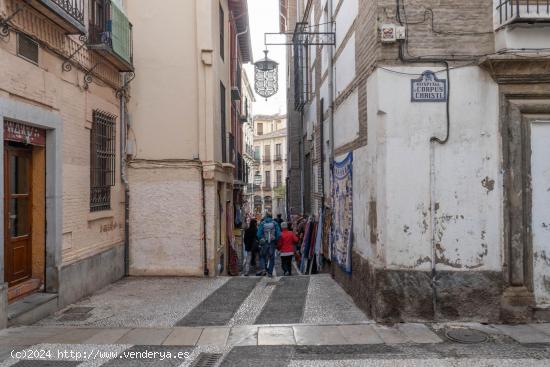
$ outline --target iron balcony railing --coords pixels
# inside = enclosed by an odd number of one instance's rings
[[[280,154],[276,154],[274,158],[275,161],[281,161],[282,159],[282,155]]]
[[[33,7],[34,7],[61,26],[69,33],[78,33],[83,34],[86,32],[85,15],[85,0],[39,0],[31,3]]]
[[[550,0],[494,0],[495,8],[495,27],[498,28],[510,23],[525,22],[550,22]]]
[[[269,163],[271,162],[271,158],[269,157],[264,157],[263,160],[264,163]]]
[[[132,26],[124,12],[114,3],[110,0],[92,0],[91,14],[89,28],[89,47],[100,52],[114,64],[118,67],[119,71],[133,71],[133,49]]]

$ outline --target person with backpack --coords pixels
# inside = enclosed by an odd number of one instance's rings
[[[277,247],[280,253],[283,272],[284,272],[283,276],[290,276],[292,273],[292,258],[295,253],[295,244],[297,244],[299,240],[297,236],[293,232],[288,229],[288,223],[286,222],[281,223],[282,232],[278,242]]]
[[[273,219],[270,213],[267,213],[266,216],[259,226],[257,233],[257,238],[259,239],[260,247],[260,270],[255,274],[259,276],[267,274],[270,277],[272,277],[275,259],[276,244],[279,239],[281,231],[279,225]]]

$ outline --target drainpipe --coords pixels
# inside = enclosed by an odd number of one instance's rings
[[[328,77],[329,89],[329,136],[330,143],[329,146],[329,166],[332,166],[334,159],[335,154],[334,133],[334,69],[334,51],[333,47],[329,46],[329,73]],[[333,16],[332,12],[333,6],[333,0],[328,0],[328,6],[330,10],[330,32],[335,32],[333,20]],[[332,206],[332,200],[331,203]]]
[[[199,159],[199,168],[201,179],[201,201],[202,209],[201,207],[202,213],[202,237],[204,257],[203,258],[203,273],[205,277],[209,276],[208,262],[207,253],[207,241],[206,234],[207,236],[206,223],[207,225],[206,218],[206,209],[205,188],[204,169],[203,162]]]
[[[436,227],[437,223],[436,214],[436,195],[435,191],[436,183],[435,160],[435,144],[444,145],[448,142],[450,135],[450,103],[451,83],[449,62],[444,59],[427,58],[417,57],[410,57],[406,56],[406,41],[401,41],[399,49],[399,58],[404,63],[435,63],[442,64],[446,67],[447,83],[446,120],[446,131],[444,139],[434,136],[430,137],[430,203],[431,225],[431,239],[432,255],[431,265],[432,263],[431,276],[432,298],[434,320],[437,315],[437,282],[436,259]]]
[[[124,266],[125,276],[129,276],[129,216],[130,212],[129,203],[129,185],[126,168],[127,166],[127,125],[126,102],[127,94],[126,87],[123,87],[119,94],[120,106],[120,148],[121,156],[120,161],[121,179],[124,186],[125,197],[124,222],[125,220],[124,229]],[[124,80],[126,84],[126,76],[123,77]]]

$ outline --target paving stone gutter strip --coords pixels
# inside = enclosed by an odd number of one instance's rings
[[[309,282],[309,277],[303,276],[295,276],[291,277],[285,277],[281,278],[257,319],[254,323],[258,325],[265,324],[295,324],[301,322],[303,315],[306,301]]]
[[[220,326],[227,325],[244,301],[256,286],[261,278],[257,277],[244,278],[240,277],[238,278],[232,278],[214,292],[184,317],[176,323],[176,326]]]

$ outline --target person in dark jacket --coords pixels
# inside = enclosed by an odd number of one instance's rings
[[[257,252],[257,246],[258,248],[257,239],[257,223],[255,219],[251,219],[248,228],[245,230],[244,239],[245,250],[246,252],[244,264],[244,275],[248,276],[249,274],[251,262],[255,256]]]
[[[281,225],[284,221],[282,217],[282,214],[277,214],[277,217],[273,220],[276,222],[277,222],[280,227]]]

